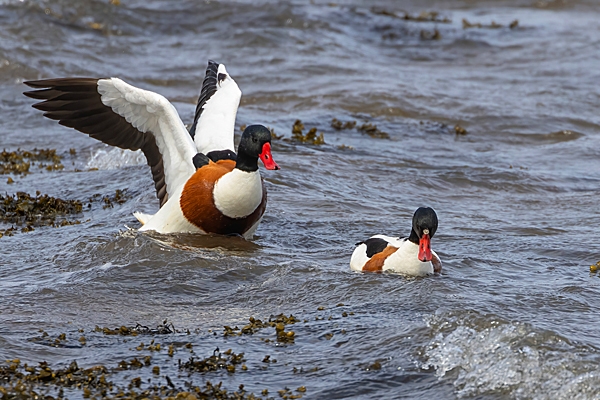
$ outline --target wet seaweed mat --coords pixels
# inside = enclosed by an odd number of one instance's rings
[[[203,386],[197,386],[189,383],[184,387],[176,387],[170,379],[166,377],[167,385],[151,384],[145,385],[142,389],[142,379],[138,377],[132,379],[128,385],[119,386],[110,381],[112,374],[123,370],[147,367],[151,365],[149,361],[142,363],[135,358],[129,362],[124,361],[120,362],[117,367],[94,366],[89,368],[81,368],[76,361],[71,362],[66,368],[53,368],[44,361],[35,366],[22,363],[19,359],[7,360],[8,365],[0,366],[0,393],[3,398],[43,398],[47,400],[65,398],[65,390],[77,390],[83,398],[112,397],[126,399],[153,399],[172,398],[189,400],[194,399],[253,399],[257,397],[252,394],[245,393],[242,384],[237,391],[229,391],[222,387],[222,383],[214,384],[207,380]],[[157,375],[160,373],[159,367],[155,366],[152,372]]]
[[[38,192],[33,196],[22,191],[12,195],[0,195],[0,223],[11,224],[10,228],[0,229],[0,236],[11,236],[17,232],[29,232],[40,226],[60,227],[70,225],[79,224],[83,221],[74,218],[83,214],[85,208],[83,202],[79,200],[66,200]],[[96,194],[87,200],[87,209],[92,209],[92,203],[101,202],[104,208],[113,208],[115,203],[121,205],[129,199],[126,188],[122,190],[116,190],[114,195],[104,195]]]
[[[0,221],[6,223],[22,226],[21,231],[26,232],[34,230],[34,227],[45,226],[52,226],[56,227],[74,224],[80,224],[79,220],[69,220],[68,216],[81,215],[83,208],[83,204],[78,200],[65,200],[37,192],[35,197],[23,192],[18,192],[14,195],[0,195]],[[0,238],[4,235],[12,235],[17,229],[14,226],[0,231]]]
[[[19,149],[15,151],[10,151],[3,150],[0,154],[0,174],[27,174],[31,172],[30,167],[37,164],[39,168],[44,168],[49,171],[60,170],[64,168],[61,162],[62,157],[56,154],[56,149],[36,149],[29,151]],[[74,150],[70,153],[73,154]]]
[[[19,359],[6,360],[4,365],[0,366],[0,394],[5,398],[41,398],[50,399],[80,396],[87,398],[120,398],[135,399],[174,398],[192,399],[196,398],[235,399],[272,398],[267,388],[255,394],[246,391],[242,383],[233,389],[226,388],[223,382],[213,383],[209,379],[220,379],[238,373],[245,373],[251,369],[266,370],[271,365],[278,365],[277,360],[263,351],[272,349],[263,336],[273,336],[272,327],[281,352],[293,341],[284,326],[301,323],[294,315],[271,315],[266,321],[251,317],[243,328],[225,326],[222,335],[213,332],[207,336],[197,329],[192,333],[190,329],[176,329],[173,324],[165,321],[154,329],[137,323],[135,326],[122,326],[114,329],[97,327],[86,334],[82,329],[68,333],[60,333],[56,337],[44,331],[29,340],[38,345],[54,347],[79,347],[105,345],[113,347],[132,342],[122,338],[151,338],[149,344],[129,345],[128,353],[134,353],[113,365],[94,365],[83,367],[75,360],[64,366],[54,366],[44,361],[28,364]],[[208,354],[196,354],[194,342],[209,342],[213,345],[228,346],[232,335],[254,335],[264,330],[265,335],[246,344],[262,343],[262,351],[253,351],[251,356],[229,349],[222,351],[217,346]],[[277,391],[276,397],[286,399],[301,399],[308,389],[305,385],[292,389],[284,387]],[[293,367],[293,374],[300,373],[304,369]],[[240,348],[240,342],[233,344]],[[253,361],[249,367],[246,361]],[[281,362],[283,368],[290,369]],[[201,384],[193,383],[200,380]]]

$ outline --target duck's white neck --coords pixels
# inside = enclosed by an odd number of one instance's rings
[[[247,172],[235,168],[230,172],[222,176],[216,183],[214,187],[213,197],[216,208],[226,216],[232,218],[241,218],[252,214],[261,203],[263,195],[261,178],[259,171]]]
[[[386,261],[383,268],[385,270],[393,270],[393,271],[410,275],[425,275],[433,273],[433,267],[431,262],[422,262],[418,259],[419,245],[411,242],[409,240],[405,240],[399,247],[397,251],[392,254]]]

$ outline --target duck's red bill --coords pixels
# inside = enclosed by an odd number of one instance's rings
[[[273,159],[271,152],[271,146],[268,142],[263,145],[262,150],[262,151],[259,155],[259,157],[263,163],[265,167],[269,170],[279,170],[280,168],[277,164]]]
[[[419,250],[418,257],[420,261],[424,262],[431,261],[432,257],[431,249],[430,244],[430,238],[429,234],[423,234],[419,242]]]

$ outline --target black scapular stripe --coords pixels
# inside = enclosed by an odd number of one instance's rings
[[[381,252],[388,246],[388,242],[386,240],[379,238],[371,238],[363,242],[367,247],[366,252],[367,257],[370,258],[374,256],[376,254]]]
[[[230,150],[215,150],[208,153],[207,152],[207,157],[213,161],[214,162],[216,162],[220,160],[229,160],[236,161],[237,157],[236,153]]]
[[[193,158],[192,160],[195,167],[197,169],[209,164],[210,161],[208,157],[202,153],[197,153]]]

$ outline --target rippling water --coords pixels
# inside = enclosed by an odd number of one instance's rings
[[[220,381],[233,391],[241,384],[254,393],[306,386],[305,398],[480,398],[591,399],[600,397],[599,278],[588,267],[600,258],[598,200],[600,141],[600,6],[593,0],[437,1],[352,1],[328,2],[165,1],[64,1],[0,0],[0,148],[56,148],[66,168],[60,171],[35,170],[28,176],[0,176],[0,192],[38,191],[62,198],[86,200],[95,194],[108,195],[125,188],[131,199],[113,208],[94,207],[82,214],[83,224],[0,237],[0,359],[16,358],[35,363],[117,366],[119,360],[147,354],[134,348],[141,341],[177,345],[173,360],[164,351],[151,354],[161,365],[160,376],[147,370],[118,373],[115,380],[141,375],[156,382]],[[114,76],[169,97],[186,123],[191,122],[207,59],[224,62],[244,93],[236,124],[263,123],[285,138],[274,142],[273,153],[281,171],[262,171],[269,191],[268,210],[254,240],[186,235],[142,235],[126,228],[139,226],[132,211],[154,212],[158,205],[144,156],[111,148],[43,118],[23,95],[23,80],[67,76]],[[351,274],[348,265],[354,243],[377,233],[408,235],[413,211],[421,205],[435,208],[441,223],[432,245],[444,262],[444,275],[413,280],[392,274]],[[196,356],[207,357],[217,347],[246,353],[248,371],[185,374],[178,370],[176,361],[189,359],[188,341]],[[272,327],[252,336],[222,337],[222,325],[243,326],[250,316],[265,319],[281,312],[299,317],[294,344],[276,343]],[[92,331],[95,326],[156,326],[166,319],[185,334],[125,339]],[[296,118],[324,133],[326,145],[316,146],[289,141]],[[375,124],[391,138],[374,139],[355,129],[337,131],[330,126],[331,119]],[[406,21],[403,14],[417,16],[423,11],[436,11],[451,23]],[[39,339],[41,328],[53,338],[65,332],[68,345],[56,347]],[[463,28],[463,19],[483,27]],[[455,135],[457,123],[469,133]],[[278,363],[262,363],[267,353]],[[83,331],[88,343],[77,342]]]

